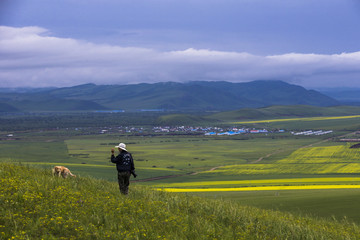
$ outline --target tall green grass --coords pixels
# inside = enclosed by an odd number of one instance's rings
[[[143,186],[130,185],[130,193],[127,197],[120,194],[116,183],[88,178],[75,178],[64,179],[52,176],[50,169],[38,169],[25,166],[6,163],[0,163],[0,239],[360,239],[360,229],[358,225],[332,220],[321,220],[305,217],[296,217],[290,214],[242,206],[235,202],[204,199],[181,194],[177,194],[155,191]]]

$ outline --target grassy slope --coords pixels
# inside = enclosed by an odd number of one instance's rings
[[[293,106],[273,106],[262,108],[241,109],[236,111],[224,112],[216,114],[211,115],[208,117],[212,118],[225,121],[243,120],[247,120],[256,119],[256,120],[263,119],[273,119],[293,117],[304,117],[327,116],[355,115],[360,114],[360,107],[346,106],[324,107],[320,107],[304,105],[295,105]]]
[[[184,114],[170,114],[172,115],[167,115],[161,116],[157,119],[156,124],[161,125],[168,125],[172,126],[177,125],[180,123],[182,125],[196,125],[207,124],[212,123],[212,124],[216,123],[220,121],[206,117],[196,115]]]
[[[7,103],[4,103],[0,102],[0,112],[17,112],[20,111],[16,108]]]
[[[0,179],[2,187],[0,189],[0,235],[2,239],[96,239],[247,239],[358,239],[360,235],[360,230],[358,226],[344,222],[317,220],[306,217],[295,217],[289,214],[243,206],[231,202],[205,200],[184,195],[155,192],[144,187],[132,186],[129,196],[120,196],[116,183],[97,180],[91,178],[63,179],[51,176],[50,169],[40,170],[27,167],[0,163]]]

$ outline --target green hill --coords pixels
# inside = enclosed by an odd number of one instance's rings
[[[0,101],[0,112],[18,112],[19,110],[13,106],[10,106],[12,105],[5,103],[1,103]]]
[[[304,105],[298,105],[290,106],[282,105],[280,106],[274,106],[259,108],[245,108],[233,111],[228,111],[198,116],[197,115],[181,114],[172,114],[159,117],[158,123],[165,125],[178,125],[187,124],[191,125],[198,124],[206,124],[211,123],[213,124],[225,122],[230,122],[246,120],[259,120],[270,119],[293,118],[309,117],[332,116],[359,115],[360,113],[360,107],[354,106],[345,106],[323,107]]]
[[[261,210],[256,208],[242,206],[236,203],[227,201],[203,199],[180,194],[167,193],[132,184],[128,196],[120,195],[117,183],[80,177],[65,179],[52,176],[50,169],[36,169],[25,166],[0,163],[0,233],[1,239],[360,239],[360,230],[359,226],[342,221],[313,219],[306,217],[299,217],[275,211]]]
[[[13,102],[13,106],[24,111],[34,111],[32,110],[39,111],[73,111],[96,110],[105,110],[108,109],[94,102],[85,100],[60,99],[56,99],[48,98],[50,99],[36,100],[28,100]]]
[[[355,115],[360,114],[360,107],[354,106],[344,106],[322,107],[305,105],[301,105],[287,106],[281,105],[283,106],[273,106],[261,108],[256,108],[248,109],[250,108],[236,110],[236,111],[223,112],[215,114],[210,115],[207,117],[214,119],[225,121],[244,120],[253,120],[286,118],[309,117],[332,116]]]
[[[168,125],[172,126],[177,125],[194,125],[199,124],[216,123],[217,121],[213,119],[211,119],[207,117],[195,115],[185,114],[172,114],[168,115],[160,116],[157,120],[155,124],[160,125]]]

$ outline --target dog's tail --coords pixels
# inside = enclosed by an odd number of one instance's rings
[[[72,174],[69,170],[69,174],[73,177],[76,177],[76,175]]]

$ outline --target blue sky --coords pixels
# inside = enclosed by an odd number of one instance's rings
[[[69,86],[92,82],[96,84],[127,84],[145,82],[175,81],[180,82],[205,80],[214,81],[247,82],[254,80],[280,80],[310,88],[337,87],[358,87],[360,72],[360,0],[181,0],[1,0],[0,5],[0,87],[24,87]]]

